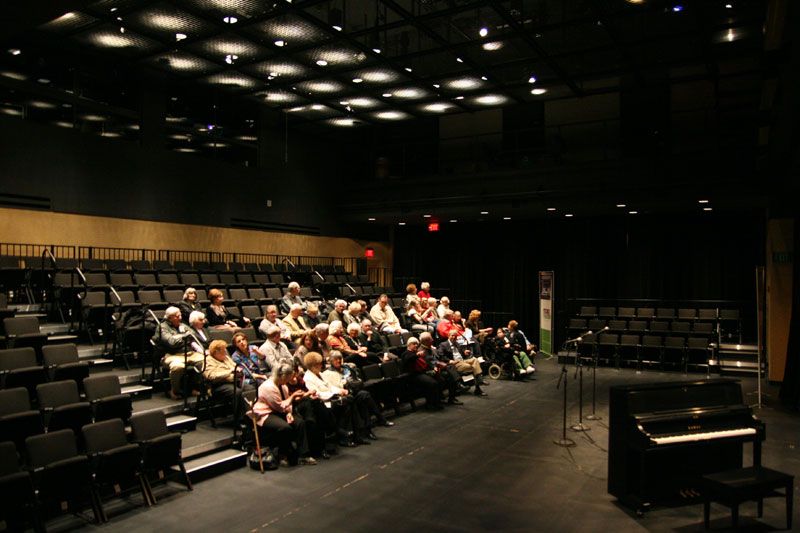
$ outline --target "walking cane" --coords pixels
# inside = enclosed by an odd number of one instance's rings
[[[260,449],[260,444],[255,414],[253,411],[253,405],[250,401],[243,397],[243,400],[247,403],[250,408],[250,411],[248,411],[247,415],[251,420],[253,424],[255,438],[256,444],[256,452],[258,456],[260,468],[260,471],[263,475],[264,471],[264,468],[261,450]]]

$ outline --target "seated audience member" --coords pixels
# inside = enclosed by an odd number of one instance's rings
[[[440,299],[440,303],[437,309],[437,314],[438,312],[439,317],[444,318],[447,310],[450,310],[450,300],[448,296],[444,296]]]
[[[524,333],[518,329],[518,322],[515,320],[511,320],[508,324],[508,332],[507,336],[511,345],[513,350],[521,355],[526,355],[530,362],[529,368],[533,370],[526,369],[530,373],[535,372],[535,367],[533,363],[535,353],[534,350],[534,345],[530,343]]]
[[[182,322],[180,310],[176,306],[171,306],[166,309],[163,320],[156,329],[153,339],[154,344],[165,352],[161,362],[169,367],[169,373],[171,384],[170,397],[175,398],[183,394],[181,382],[185,372],[185,354],[189,365],[199,372],[202,368],[205,357],[204,353],[193,351],[187,343],[190,336],[189,330]]]
[[[238,332],[233,335],[232,342],[235,350],[231,357],[234,362],[242,366],[245,382],[250,383],[257,386],[267,379],[271,368],[268,364],[264,355],[255,347],[250,345],[245,333]]]
[[[260,440],[275,448],[274,454],[276,457],[281,454],[287,458],[288,464],[299,464],[312,465],[316,464],[316,460],[310,456],[305,424],[302,416],[293,414],[293,403],[296,397],[303,396],[303,391],[289,392],[287,385],[293,374],[292,364],[281,364],[273,368],[271,377],[258,388],[258,398],[252,410],[258,428]]]
[[[427,321],[425,318],[425,313],[419,300],[415,299],[408,304],[407,311],[406,310],[407,322],[410,326],[412,333],[417,334],[428,330],[433,326],[429,326]]]
[[[291,343],[291,332],[288,326],[282,320],[278,319],[278,307],[275,305],[268,305],[265,310],[264,317],[259,326],[259,332],[262,336],[262,338],[266,338],[268,330],[273,326],[278,327],[281,331],[281,340],[289,344]]]
[[[370,311],[370,315],[377,327],[379,331],[387,333],[394,333],[398,334],[407,333],[407,331],[401,327],[398,319],[388,302],[388,296],[385,294],[381,294],[377,302]]]
[[[423,332],[420,336],[420,351],[424,352],[424,356],[434,370],[433,376],[439,383],[439,389],[447,388],[449,392],[448,400],[448,404],[453,405],[464,405],[456,397],[457,390],[461,385],[461,377],[454,365],[450,365],[438,359],[438,351],[433,345],[433,335],[428,332]]]
[[[304,318],[307,326],[312,330],[317,324],[321,323],[321,319],[319,316],[319,309],[317,305],[313,303],[309,303],[306,309],[306,314]]]
[[[453,313],[453,317],[452,321],[459,333],[457,341],[460,345],[473,351],[473,355],[479,358],[482,354],[481,347],[472,336],[472,330],[467,327],[466,323],[463,319],[460,311],[456,310]]]
[[[523,375],[533,373],[535,371],[527,355],[524,351],[515,350],[502,328],[499,328],[493,342],[497,352],[501,354],[507,353],[511,356],[518,372]]]
[[[364,422],[358,412],[354,407],[354,400],[346,389],[334,386],[324,379],[322,375],[323,360],[320,354],[311,351],[305,356],[304,365],[307,369],[303,379],[309,391],[315,391],[326,406],[332,409],[338,425],[341,445],[346,446],[353,446],[359,444],[370,444],[363,438]]]
[[[465,325],[467,329],[471,331],[473,340],[475,340],[482,346],[485,342],[487,337],[493,332],[493,328],[484,326],[484,324],[480,321],[481,311],[474,308],[470,313]]]
[[[306,423],[306,430],[310,454],[315,457],[330,459],[330,455],[326,449],[326,442],[335,443],[337,426],[332,411],[325,406],[315,391],[309,391],[304,381],[305,370],[300,362],[296,358],[293,364],[294,372],[287,386],[291,395],[300,390],[302,395],[295,395],[293,403],[293,410],[302,416]]]
[[[245,317],[241,317],[229,311],[223,304],[223,293],[217,289],[211,289],[208,294],[210,303],[205,312],[207,321],[209,326],[218,329],[227,329],[234,331],[239,327],[246,327],[250,322],[249,318]]]
[[[297,304],[301,306],[301,310],[305,310],[307,307],[307,303],[299,296],[300,292],[300,284],[294,281],[289,283],[287,288],[287,292],[283,297],[280,304],[282,313],[289,313],[292,305]]]
[[[406,305],[410,304],[412,301],[420,299],[417,295],[417,288],[415,284],[411,283],[406,286],[407,295],[406,296]]]
[[[454,329],[449,332],[448,340],[441,343],[438,348],[440,359],[450,365],[454,365],[456,370],[462,375],[473,375],[475,383],[475,389],[474,394],[480,396],[486,396],[486,393],[481,390],[481,386],[489,385],[482,380],[482,370],[479,362],[477,358],[471,356],[471,350],[465,349],[457,343],[458,332]]]
[[[420,290],[417,292],[417,296],[422,300],[431,298],[430,289],[430,282],[423,281],[420,286]]]
[[[448,339],[450,330],[454,330],[458,331],[458,327],[453,321],[453,311],[447,309],[445,312],[436,329],[437,333],[441,339]]]
[[[334,321],[338,321],[345,324],[344,313],[348,303],[344,300],[340,299],[335,301],[334,305],[334,309],[328,314],[327,321],[329,325]]]
[[[177,303],[177,306],[180,310],[184,322],[187,324],[192,312],[197,311],[202,311],[202,306],[197,300],[198,296],[195,288],[190,287],[185,290],[181,302]]]
[[[367,347],[367,351],[382,357],[383,361],[395,360],[399,358],[390,352],[388,341],[384,335],[374,330],[372,323],[369,319],[364,319],[361,323],[361,332],[359,336],[361,340],[361,345]]]
[[[322,374],[323,378],[335,387],[347,389],[354,398],[356,406],[365,425],[364,435],[373,440],[377,438],[372,431],[372,416],[375,415],[375,424],[385,426],[393,426],[394,424],[386,420],[371,393],[363,388],[363,384],[357,374],[356,369],[343,361],[342,354],[334,350],[331,354],[331,365]]]
[[[291,363],[293,359],[286,345],[280,341],[280,329],[274,326],[268,330],[266,341],[259,347],[258,351],[263,355],[266,366],[273,369],[278,365],[282,363]]]
[[[310,352],[322,353],[321,350],[319,341],[314,331],[306,331],[301,339],[298,346],[294,354],[294,361],[302,367],[305,355]]]
[[[322,349],[321,353],[325,361],[328,360],[331,349],[329,330],[329,325],[326,323],[319,323],[314,329],[314,333],[319,343],[319,347]]]
[[[205,324],[205,314],[200,311],[192,311],[189,317],[189,330],[190,336],[189,340],[192,348],[195,352],[207,354],[209,346],[211,342],[210,333]]]
[[[237,365],[228,354],[226,341],[216,340],[211,342],[209,349],[209,354],[206,359],[204,374],[205,379],[210,385],[213,397],[232,402],[234,411],[234,424],[238,421],[243,404],[241,395],[243,391],[254,390],[253,385],[241,381],[241,385],[237,385],[233,382],[239,378],[236,371]]]
[[[361,305],[358,301],[354,301],[349,304],[348,309],[344,313],[344,319],[343,323],[347,325],[355,323],[360,325],[361,321],[359,318],[359,316],[361,309]]]
[[[283,322],[289,329],[292,342],[296,342],[307,331],[311,329],[307,325],[303,316],[302,317],[303,309],[300,304],[292,304],[289,313],[284,317]]]
[[[366,301],[362,300],[357,300],[361,307],[361,310],[357,317],[359,321],[363,321],[364,319],[368,319],[372,324],[374,329],[375,323],[371,316],[369,312],[369,307]]]
[[[329,324],[329,335],[327,339],[332,350],[342,352],[347,345],[342,324],[339,320]]]
[[[419,350],[419,340],[414,337],[410,337],[406,344],[406,350],[403,355],[402,359],[404,372],[408,373],[410,381],[422,389],[426,399],[425,408],[428,410],[441,410],[440,393],[440,388],[439,381],[433,377],[435,370],[433,366],[429,361],[424,350]]]
[[[382,354],[369,351],[368,346],[362,342],[360,335],[361,329],[358,324],[352,323],[347,326],[347,334],[344,338],[347,348],[341,351],[346,362],[354,364],[359,367],[369,364],[379,364],[382,359]]]

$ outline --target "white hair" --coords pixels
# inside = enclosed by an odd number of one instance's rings
[[[287,290],[292,290],[296,288],[299,289],[300,287],[299,283],[295,281],[291,281],[293,282],[290,282],[287,288],[289,289]]]
[[[192,287],[187,287],[183,295],[183,300],[187,300],[189,295],[193,293],[197,296],[197,292],[196,289]]]
[[[343,328],[342,322],[338,320],[335,320],[329,324],[329,330],[330,334],[334,334],[337,332],[341,331]]]
[[[361,328],[360,328],[359,324],[355,323],[350,323],[347,327],[347,332],[348,334],[352,332],[353,331],[360,331]]]
[[[433,340],[431,333],[427,332],[422,332],[419,338],[421,343],[424,340],[429,340],[427,339]]]
[[[172,318],[172,317],[177,315],[180,314],[180,310],[178,307],[174,306],[170,306],[165,310],[164,317],[166,319]]]
[[[340,351],[336,350],[331,350],[329,354],[329,358],[332,359],[337,358],[339,359],[343,359],[342,353]]]
[[[196,322],[202,319],[205,319],[205,315],[203,312],[197,311],[192,311],[189,316],[189,325],[194,326]]]
[[[418,344],[420,344],[420,340],[415,337],[409,337],[406,343],[407,346],[413,343]]]
[[[293,311],[298,310],[302,311],[302,305],[297,303],[293,303],[290,308],[290,312]]]
[[[335,301],[334,306],[337,307],[340,305],[348,306],[346,301],[342,299],[339,299]]]
[[[440,301],[443,305],[446,304],[450,305],[450,301],[449,297],[445,296],[441,296],[443,297],[440,300]]]
[[[276,334],[280,334],[281,330],[279,326],[271,325],[267,330],[267,337],[270,337]]]
[[[436,304],[437,300],[435,299],[437,298],[431,297],[427,299],[427,300],[430,306],[431,305]]]
[[[320,332],[325,331],[326,333],[329,329],[329,325],[328,324],[323,322],[324,323],[317,324],[314,329],[315,331]]]
[[[421,289],[426,291],[430,289],[430,283],[426,281],[420,283],[422,284],[420,285]]]

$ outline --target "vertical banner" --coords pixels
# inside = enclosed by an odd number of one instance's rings
[[[552,293],[553,289],[553,281],[554,275],[553,271],[539,271],[540,307],[540,351],[549,355],[553,355],[552,343],[553,341],[553,311],[552,307],[553,301]]]
[[[770,382],[783,382],[786,363],[792,308],[793,274],[793,232],[800,229],[794,227],[794,221],[790,218],[770,219],[767,224],[766,264],[766,355]]]

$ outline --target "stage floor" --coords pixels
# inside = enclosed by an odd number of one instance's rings
[[[396,427],[375,430],[381,439],[369,446],[348,449],[316,466],[285,468],[263,474],[244,468],[196,484],[192,493],[177,485],[154,487],[160,503],[150,510],[129,500],[118,513],[109,505],[110,523],[101,528],[114,531],[215,531],[238,532],[262,531],[371,532],[410,531],[582,531],[702,531],[702,504],[653,510],[640,520],[607,493],[608,389],[610,385],[701,378],[705,375],[648,371],[638,374],[633,370],[598,369],[598,421],[585,421],[592,429],[585,433],[568,432],[578,445],[567,450],[552,443],[561,436],[561,391],[555,389],[560,369],[554,360],[537,360],[538,378],[528,382],[491,381],[487,397],[461,396],[465,404],[436,413],[420,411],[395,418]],[[800,469],[800,416],[777,410],[777,387],[766,387],[765,408],[756,411],[766,423],[767,435],[763,450],[763,465],[798,476]],[[743,504],[739,523],[743,530],[768,531],[785,527],[784,500],[776,498],[765,500],[763,518],[757,519],[755,504]],[[712,504],[712,528],[729,528],[730,509]],[[74,518],[66,523],[48,523],[48,530],[100,529],[92,523],[76,523]],[[577,423],[577,388],[570,372],[570,410],[567,424]],[[742,382],[747,401],[755,404],[755,380],[746,377]],[[795,490],[795,524],[800,524],[800,490]],[[585,381],[585,401],[590,411],[591,381]],[[745,465],[751,463],[751,446],[745,445]]]

